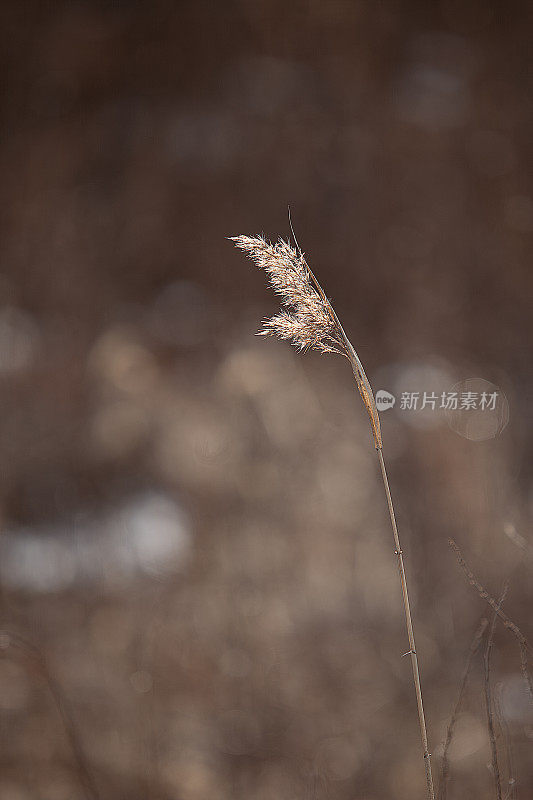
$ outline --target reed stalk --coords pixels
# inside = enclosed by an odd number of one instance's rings
[[[382,448],[378,448],[378,454],[394,538],[403,598],[412,669],[417,705],[420,731],[426,774],[426,779],[428,800],[434,800],[435,796],[431,765],[431,756],[429,749],[418,662],[408,592],[407,582],[395,515],[383,455]]]
[[[377,452],[389,513],[398,565],[409,646],[410,655],[425,769],[428,800],[435,800],[431,764],[418,661],[403,557],[394,509],[383,454],[383,446],[379,416],[372,389],[360,360],[345,332],[329,300],[305,259],[292,231],[297,249],[281,239],[274,246],[261,237],[236,236],[232,238],[238,248],[247,253],[257,266],[265,270],[275,291],[281,296],[284,309],[281,313],[266,321],[259,335],[274,335],[282,339],[288,340],[300,350],[316,349],[321,352],[331,352],[340,354],[349,360],[360,395],[369,417],[375,448]]]

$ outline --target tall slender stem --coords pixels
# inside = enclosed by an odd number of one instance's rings
[[[490,661],[495,627],[498,615],[495,610],[492,620],[487,640],[484,656],[484,689],[489,737],[491,748],[493,777],[495,781],[496,794],[497,800],[502,800],[502,794],[501,779],[498,758],[498,751],[495,731],[491,692]],[[498,609],[502,605],[508,590],[507,583],[498,602]]]
[[[238,247],[248,253],[260,268],[264,269],[269,275],[272,286],[284,299],[284,304],[291,309],[291,313],[285,312],[265,322],[261,335],[274,334],[283,339],[288,339],[301,349],[313,348],[326,352],[338,352],[349,360],[361,398],[369,416],[375,446],[378,452],[396,548],[403,598],[419,718],[426,772],[428,800],[435,800],[417,658],[403,560],[392,501],[382,453],[382,440],[379,416],[372,389],[360,360],[345,332],[329,300],[305,259],[290,224],[297,250],[281,240],[277,245],[271,245],[261,237],[232,237]]]
[[[462,703],[474,658],[481,644],[484,635],[489,623],[486,618],[483,617],[471,643],[457,699],[448,725],[442,758],[439,785],[439,800],[446,800],[447,794],[447,786],[449,778],[449,760],[448,753],[457,720]]]
[[[403,598],[412,669],[417,703],[420,730],[426,774],[428,800],[435,800],[431,765],[421,687],[415,641],[403,558],[393,505],[383,455],[381,447],[377,449],[394,538],[395,546],[395,553],[398,559],[398,565]]]

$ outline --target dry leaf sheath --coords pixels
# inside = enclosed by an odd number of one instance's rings
[[[271,244],[262,237],[236,236],[231,240],[252,259],[256,265],[267,273],[272,286],[282,299],[283,310],[277,315],[266,321],[259,335],[275,335],[282,339],[291,341],[299,350],[315,349],[326,353],[333,352],[345,356],[350,362],[359,392],[369,416],[375,445],[378,455],[394,539],[400,577],[414,683],[425,767],[428,800],[435,799],[419,672],[403,559],[392,500],[382,451],[383,447],[379,417],[371,387],[360,360],[348,338],[331,304],[306,261],[302,252],[291,247],[289,243],[280,239],[277,244]]]

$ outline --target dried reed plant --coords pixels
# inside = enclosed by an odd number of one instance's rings
[[[486,642],[483,657],[483,668],[484,684],[483,689],[489,742],[491,751],[491,767],[495,785],[496,800],[512,800],[516,797],[517,783],[513,761],[511,739],[510,733],[501,706],[501,698],[491,690],[491,656],[495,627],[498,620],[502,622],[505,628],[513,634],[517,640],[520,651],[520,669],[529,699],[533,704],[533,683],[529,669],[529,658],[533,652],[533,648],[518,627],[502,609],[509,587],[507,582],[498,601],[489,594],[466,563],[458,546],[454,540],[450,539],[448,544],[455,552],[458,562],[470,584],[478,594],[491,608],[493,612],[491,624],[484,620],[474,638],[458,700],[449,725],[445,744],[441,771],[440,800],[445,800],[449,769],[447,754],[458,712],[472,660],[479,647],[487,629]],[[497,725],[499,726],[501,738],[505,746],[505,759],[507,767],[507,793],[503,795],[501,771],[500,767],[501,755],[498,751]]]
[[[501,610],[500,605],[485,589],[480,583],[468,566],[463,557],[460,549],[454,540],[450,538],[449,543],[450,547],[455,551],[458,562],[471,586],[476,589],[480,597],[488,603],[502,622],[505,628],[509,630],[516,638],[520,649],[520,659],[522,676],[531,702],[533,703],[533,681],[529,671],[529,656],[533,653],[533,649],[530,644],[516,624]]]
[[[257,266],[266,272],[273,288],[282,298],[283,311],[264,322],[260,335],[273,335],[290,342],[299,350],[315,349],[323,353],[335,353],[346,357],[350,363],[361,398],[368,414],[380,466],[393,534],[400,578],[408,639],[411,660],[426,778],[428,800],[435,798],[417,654],[403,558],[392,499],[383,456],[383,445],[379,417],[372,389],[361,362],[346,334],[331,304],[308,264],[297,242],[293,232],[296,248],[281,239],[273,245],[262,237],[237,236],[230,237],[237,247],[246,253]]]
[[[463,701],[474,658],[478,651],[489,623],[486,618],[482,618],[471,643],[459,691],[447,729],[441,764],[439,787],[439,800],[446,800],[449,777],[449,750],[456,724]]]
[[[497,692],[492,691],[491,658],[494,642],[494,634],[500,611],[508,591],[509,585],[507,582],[493,612],[491,623],[484,617],[481,621],[471,643],[458,696],[448,725],[442,758],[439,786],[439,800],[446,800],[450,775],[449,762],[449,749],[465,693],[467,682],[473,665],[474,659],[480,648],[481,644],[485,640],[484,650],[482,654],[483,666],[483,692],[489,744],[491,753],[491,772],[494,782],[496,800],[515,800],[517,784],[514,767],[510,732],[502,708],[501,696],[502,684],[498,684]],[[502,788],[502,772],[500,765],[503,761],[499,748],[498,739],[502,739],[505,750],[505,755],[508,789],[504,798]]]

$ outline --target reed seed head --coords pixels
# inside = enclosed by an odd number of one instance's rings
[[[324,352],[336,352],[344,355],[345,348],[337,320],[328,300],[320,289],[310,270],[302,253],[295,250],[281,238],[276,245],[269,243],[262,237],[237,236],[230,239],[249,256],[257,266],[265,271],[273,288],[281,297],[284,308],[280,313],[265,321],[259,335],[274,335],[282,339],[289,340],[300,350],[314,349]]]
[[[237,247],[245,252],[256,264],[268,274],[271,285],[281,297],[284,308],[280,313],[265,321],[259,335],[273,335],[289,341],[300,350],[314,349],[324,353],[332,352],[345,356],[350,362],[360,395],[369,415],[376,449],[381,450],[382,444],[379,417],[371,386],[356,352],[347,337],[329,301],[306,261],[302,252],[291,247],[289,243],[281,239],[274,246],[262,237],[241,236],[230,237]]]

